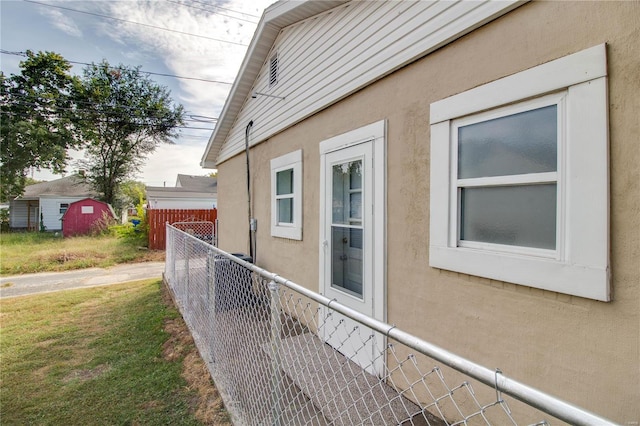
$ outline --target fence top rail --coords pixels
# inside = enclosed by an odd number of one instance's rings
[[[617,425],[614,422],[508,377],[500,369],[492,370],[417,337],[392,325],[372,318],[342,304],[334,299],[330,299],[303,286],[244,260],[232,254],[213,246],[207,244],[207,248],[214,253],[225,257],[243,266],[266,279],[284,286],[320,304],[338,312],[437,361],[438,361],[495,389],[497,393],[504,393],[529,405],[568,423],[576,425]],[[195,237],[167,223],[167,229],[183,234],[185,238],[191,238],[195,243],[206,244]]]

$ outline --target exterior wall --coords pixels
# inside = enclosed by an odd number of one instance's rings
[[[27,228],[28,224],[28,201],[24,200],[12,200],[10,203],[10,227],[14,229],[18,229]],[[37,208],[37,201],[31,201],[34,207],[31,208]],[[35,219],[39,221],[39,218]]]
[[[66,203],[70,204],[86,197],[70,197],[52,196],[50,197],[40,197],[40,207],[42,215],[42,220],[46,231],[58,231],[62,230],[62,218],[63,214],[60,214],[60,203]]]
[[[519,5],[514,0],[496,2],[462,2],[388,1],[350,2],[319,15],[284,28],[279,35],[275,45],[257,77],[252,90],[270,95],[285,97],[285,101],[266,96],[248,97],[238,117],[241,122],[247,122],[259,116],[263,120],[262,125],[254,127],[253,134],[260,140],[310,116],[328,105],[356,91],[382,76],[441,46],[464,31],[469,31],[471,23],[485,22]],[[244,150],[244,128],[238,126],[233,128],[220,153],[220,159],[226,159]],[[270,74],[269,59],[276,52],[278,56],[279,82],[271,88],[269,81]],[[335,24],[349,21],[349,25]]]
[[[640,66],[640,2],[530,2],[254,147],[251,152],[254,215],[258,220],[257,243],[257,264],[312,289],[318,289],[319,143],[325,139],[382,119],[387,119],[387,321],[422,338],[486,366],[500,368],[506,375],[622,423],[640,421],[640,274],[637,261],[640,256],[640,150],[638,145],[640,104],[638,70]],[[607,303],[436,269],[429,267],[429,104],[491,81],[605,42],[608,52],[610,142],[610,227],[613,300]],[[270,205],[269,160],[297,149],[303,149],[303,238],[301,242],[271,237],[269,231]],[[219,165],[220,247],[228,251],[248,251],[248,231],[245,156],[240,154]],[[261,125],[260,116],[253,117],[255,129]]]
[[[150,208],[155,209],[211,209],[217,207],[217,201],[215,198],[211,199],[195,199],[173,198],[169,198],[165,199],[157,199],[149,200]]]
[[[62,228],[64,237],[79,235],[85,235],[89,233],[94,223],[102,219],[104,214],[106,214],[113,218],[113,214],[107,204],[91,199],[86,199],[71,203],[66,213],[64,214]],[[93,213],[82,213],[82,207],[89,206],[93,207]]]

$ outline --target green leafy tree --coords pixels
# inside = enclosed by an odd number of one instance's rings
[[[98,64],[92,64],[85,68],[75,91],[75,101],[78,106],[75,123],[79,138],[85,143],[85,159],[81,164],[87,171],[86,178],[103,197],[105,202],[115,203],[118,189],[121,184],[135,175],[148,155],[161,143],[171,143],[171,138],[177,135],[176,128],[183,124],[184,111],[181,105],[174,105],[168,89],[155,83],[146,75],[140,72],[139,67],[130,67],[122,65],[114,68],[105,61]]]
[[[119,210],[131,206],[135,206],[139,204],[144,204],[146,187],[144,183],[136,180],[127,180],[120,185],[119,187],[116,205],[114,207]]]
[[[63,173],[68,162],[67,149],[77,146],[71,123],[74,109],[69,96],[75,79],[70,73],[71,65],[61,55],[51,52],[37,52],[27,51],[25,60],[20,63],[20,74],[7,77],[0,72],[0,196],[3,200],[22,194],[27,183],[27,175],[30,168],[49,169],[56,173]]]

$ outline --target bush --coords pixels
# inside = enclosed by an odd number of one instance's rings
[[[144,246],[148,246],[148,232],[149,228],[146,219],[146,212],[144,208],[144,202],[141,198],[139,203],[136,207],[137,212],[137,216],[130,217],[128,222],[124,224],[115,224],[108,227],[110,233],[111,233],[119,238],[125,238],[134,241],[139,245]]]
[[[114,217],[103,210],[102,216],[100,219],[93,223],[90,229],[89,234],[93,236],[106,235],[110,233],[110,228],[118,223],[116,222]]]

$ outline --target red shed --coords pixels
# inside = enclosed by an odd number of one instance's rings
[[[63,236],[66,237],[77,235],[84,235],[89,233],[93,225],[98,221],[102,219],[105,215],[110,218],[116,218],[112,208],[109,204],[89,198],[85,198],[71,203],[62,218],[62,228]]]

